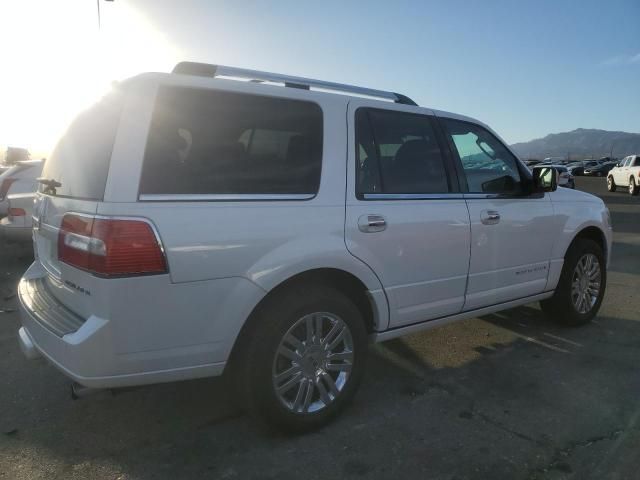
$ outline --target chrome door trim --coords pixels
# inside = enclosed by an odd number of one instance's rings
[[[362,200],[452,200],[456,199],[460,200],[464,199],[463,194],[459,193],[426,194],[404,194],[382,193],[370,193],[366,194],[361,194]]]
[[[138,196],[140,201],[164,201],[183,202],[206,201],[282,201],[309,200],[315,197],[315,194],[142,194]]]

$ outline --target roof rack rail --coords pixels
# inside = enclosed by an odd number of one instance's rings
[[[264,81],[284,84],[287,87],[310,90],[311,88],[334,91],[390,100],[396,103],[418,106],[413,100],[406,96],[398,93],[344,84],[287,75],[226,66],[193,62],[179,62],[171,73],[213,77],[227,77],[245,79],[260,82]]]

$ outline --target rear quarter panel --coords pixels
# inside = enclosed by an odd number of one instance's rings
[[[344,243],[345,192],[346,186],[346,121],[347,97],[226,80],[195,77],[160,76],[158,82],[197,88],[211,88],[312,101],[322,107],[324,133],[321,181],[318,194],[309,200],[263,201],[138,201],[138,185],[157,84],[141,88],[127,101],[125,123],[120,127],[114,148],[104,202],[98,206],[98,214],[138,216],[149,219],[156,226],[168,259],[170,283],[180,288],[222,279],[241,278],[251,283],[264,294],[244,299],[234,298],[247,306],[249,312],[267,292],[294,275],[317,268],[334,268],[344,270],[358,277],[370,291],[374,301],[379,328],[385,328],[388,322],[388,311],[383,290],[375,274],[364,264],[349,254]],[[239,330],[247,315],[245,310],[227,313],[230,330]],[[205,302],[210,310],[217,310],[216,305]],[[199,305],[200,315],[205,306]]]

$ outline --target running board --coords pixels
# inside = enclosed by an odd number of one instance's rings
[[[544,292],[544,293],[486,307],[432,320],[400,327],[388,330],[371,335],[371,341],[375,343],[386,341],[391,339],[410,334],[435,328],[458,321],[485,315],[516,307],[530,303],[547,299],[554,295],[554,291]]]

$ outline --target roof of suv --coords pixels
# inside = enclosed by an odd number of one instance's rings
[[[373,89],[345,84],[268,72],[218,65],[193,62],[179,62],[171,73],[209,77],[223,77],[241,79],[259,83],[266,82],[283,84],[287,87],[305,90],[315,89],[380,98],[402,104],[417,106],[416,102],[404,95],[399,93]]]
[[[391,103],[428,109],[436,115],[471,122],[483,126],[500,138],[498,134],[490,127],[481,121],[472,117],[451,112],[420,106],[409,97],[399,93],[345,84],[288,75],[227,66],[194,62],[179,62],[170,73],[145,73],[126,80],[123,83],[148,79],[150,80],[178,76],[193,76],[213,79],[236,80],[244,80],[258,86],[263,85],[267,87],[278,85],[288,88],[311,91],[318,95],[334,96],[339,95],[344,97],[357,99],[368,98],[379,101],[383,104]]]

